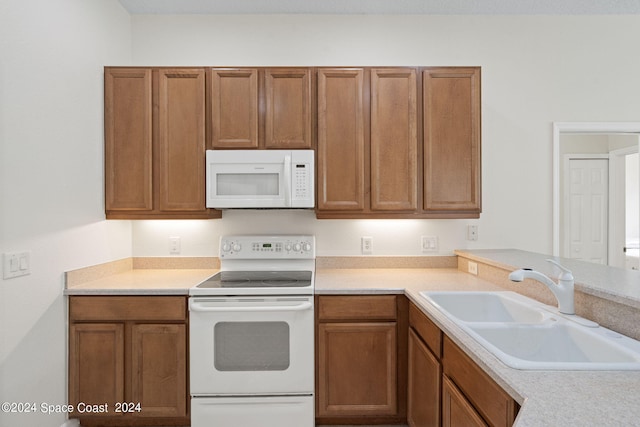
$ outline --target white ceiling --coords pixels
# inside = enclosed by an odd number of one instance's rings
[[[132,14],[372,14],[393,14],[466,15],[593,15],[640,14],[640,0],[118,0]]]

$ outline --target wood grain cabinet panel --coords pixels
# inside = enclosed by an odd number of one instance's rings
[[[90,413],[78,414],[82,426],[184,426],[189,424],[189,399],[187,357],[187,324],[186,297],[164,296],[133,296],[129,297],[101,296],[71,296],[69,300],[69,403],[108,404],[109,412],[100,414]],[[126,411],[116,412],[117,403],[133,403],[133,407],[125,407]],[[163,309],[167,314],[162,316]]]
[[[451,380],[488,424],[493,427],[507,427],[512,425],[518,412],[519,407],[515,401],[497,384],[449,338],[445,336],[443,343],[443,373]]]
[[[211,72],[211,127],[212,131],[211,144],[214,149],[231,149],[235,148],[248,149],[258,148],[259,128],[259,72],[257,68],[227,68],[221,69],[213,68]]]
[[[488,427],[488,425],[477,412],[473,406],[466,399],[463,394],[449,378],[445,376],[443,378],[442,396],[443,402],[443,412],[442,427]]]
[[[152,128],[152,73],[150,69],[125,69],[105,69],[104,79],[105,91],[105,178],[106,210],[132,211],[130,210],[151,211],[153,207]]]
[[[312,93],[311,89],[312,75],[311,70],[306,68],[284,68],[280,69],[265,69],[265,96],[266,100],[265,121],[265,148],[310,149],[312,145]]]
[[[159,197],[159,210],[164,211],[193,211],[204,210],[206,193],[205,183],[205,69],[164,69],[159,71],[159,118],[158,147],[159,157],[158,170],[160,178]]]
[[[408,300],[404,296],[388,295],[323,295],[316,298],[316,423],[345,425],[358,424],[406,424]],[[353,313],[348,309],[353,306]]]
[[[74,324],[70,325],[69,342],[69,404],[76,406],[81,402],[92,404],[106,404],[113,409],[116,402],[123,402],[125,397],[124,371],[125,367],[124,330],[124,324],[98,323],[90,324]],[[114,413],[97,413],[97,417],[114,416]]]
[[[386,211],[413,211],[417,209],[417,94],[416,69],[371,69],[371,209]]]
[[[105,207],[107,219],[201,219],[221,217],[220,211],[205,208],[205,145],[206,141],[205,92],[205,68],[131,68],[105,67]]]
[[[365,206],[365,123],[364,96],[364,69],[319,69],[317,73],[318,95],[318,168],[317,175],[318,197],[318,210],[362,210]]]
[[[424,118],[423,122],[424,148],[424,210],[429,211],[451,211],[480,212],[481,207],[480,198],[480,140],[481,136],[480,115],[480,68],[431,68],[423,70],[423,104]]]
[[[409,334],[408,367],[410,374],[408,378],[408,400],[407,419],[409,427],[435,427],[440,425],[440,393],[442,373],[440,362],[429,350],[414,331],[410,329]]]
[[[396,324],[393,322],[375,323],[328,323],[319,325],[319,373],[318,416],[326,416],[395,415],[397,406]]]
[[[148,417],[184,417],[187,413],[187,397],[185,393],[187,386],[187,341],[186,324],[137,324],[132,326],[132,397],[134,402],[140,402],[143,409],[139,416]]]

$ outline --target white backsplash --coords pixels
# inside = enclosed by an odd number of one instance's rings
[[[454,249],[464,248],[487,247],[487,239],[483,240],[481,226],[479,230],[480,238],[475,242],[467,241],[466,229],[468,224],[478,224],[477,220],[317,220],[313,210],[225,210],[222,219],[214,220],[188,220],[182,221],[166,220],[133,221],[133,256],[169,256],[169,237],[180,237],[181,245],[181,252],[178,256],[218,256],[218,243],[221,235],[236,234],[315,234],[318,256],[361,256],[361,236],[369,236],[373,238],[373,256],[393,256],[452,255]],[[421,252],[421,236],[437,236],[438,249],[430,252]]]

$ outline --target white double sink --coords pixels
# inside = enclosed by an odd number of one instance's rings
[[[457,291],[446,292],[424,292],[420,294],[434,306],[509,367],[526,370],[640,370],[640,342],[602,327],[581,317],[560,314],[555,308],[513,292],[471,292]]]

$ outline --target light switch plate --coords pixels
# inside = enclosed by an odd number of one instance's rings
[[[8,279],[28,275],[30,274],[30,252],[26,251],[27,252],[3,253],[3,278]]]
[[[436,236],[421,236],[421,244],[422,252],[430,252],[437,251],[438,249],[438,240]]]

